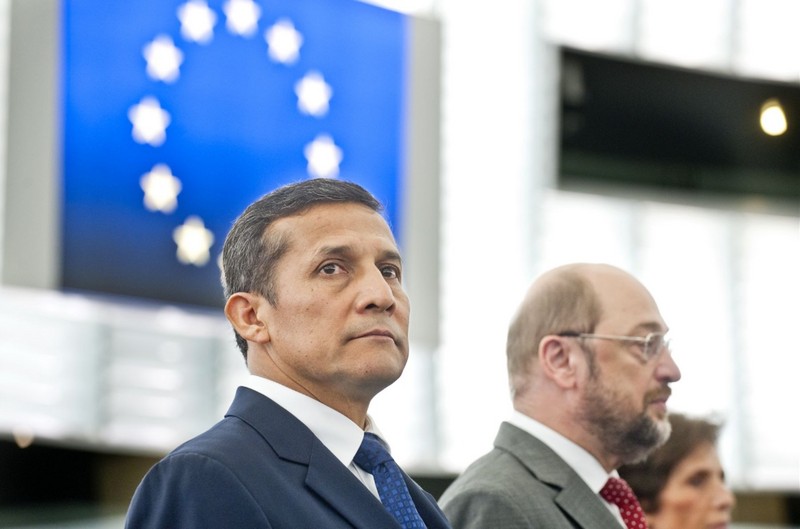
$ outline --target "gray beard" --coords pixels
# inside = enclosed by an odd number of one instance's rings
[[[635,463],[643,460],[654,450],[665,443],[671,432],[671,426],[667,420],[655,421],[644,412],[633,418],[626,416],[625,412],[614,400],[615,393],[595,383],[583,399],[583,413],[580,419],[588,429],[600,442],[605,453],[619,458],[623,464]]]

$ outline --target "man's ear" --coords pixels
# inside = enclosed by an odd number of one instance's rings
[[[545,336],[540,343],[538,354],[540,367],[547,378],[551,379],[555,384],[565,389],[571,388],[575,386],[577,382],[577,368],[575,356],[575,348],[563,337],[553,336]]]
[[[262,319],[261,312],[263,305],[269,303],[266,299],[259,295],[250,293],[238,292],[231,295],[227,301],[224,310],[226,316],[238,334],[248,341],[258,343],[265,343],[269,341],[269,332],[267,323]]]

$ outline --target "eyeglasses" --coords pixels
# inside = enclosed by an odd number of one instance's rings
[[[595,339],[612,340],[635,343],[640,351],[642,358],[646,361],[650,361],[664,350],[670,350],[669,345],[669,340],[664,333],[652,332],[643,337],[635,336],[605,335],[598,334],[582,333],[574,331],[564,331],[556,335],[563,337],[572,337],[584,339]]]

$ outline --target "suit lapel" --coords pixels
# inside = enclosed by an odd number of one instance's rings
[[[382,528],[400,528],[399,524],[386,509],[384,505],[337,460],[331,455],[316,449],[312,451],[306,482],[307,486],[327,501],[355,526],[367,529]],[[418,512],[429,529],[450,529],[449,524],[432,497],[417,485],[410,477],[403,473],[405,481]],[[343,486],[331,487],[331,482],[339,482]]]
[[[566,515],[573,519],[582,527],[619,527],[619,522],[601,500],[566,462],[561,459],[552,449],[535,437],[508,423],[503,422],[494,445],[513,454],[541,481],[556,489],[555,503]]]
[[[620,527],[619,521],[614,517],[610,511],[585,483],[581,478],[576,475],[568,480],[555,499],[556,504],[569,516],[578,522],[581,527]]]
[[[395,528],[399,529],[400,526],[377,498],[345,467],[319,442],[313,449],[308,465],[308,471],[306,479],[306,485],[317,494],[326,500],[331,506],[356,527],[367,529],[372,529],[376,527]]]
[[[259,433],[281,459],[307,466],[305,485],[324,500],[337,512],[355,527],[363,529],[386,528],[401,529],[399,525],[379,501],[313,434],[304,424],[286,410],[267,397],[248,388],[239,387],[228,414],[236,416],[248,423]]]
[[[425,524],[428,529],[450,529],[449,523],[431,495],[424,491],[420,486],[404,473],[404,477],[411,496],[418,511]]]

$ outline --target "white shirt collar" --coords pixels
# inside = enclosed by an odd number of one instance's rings
[[[514,425],[536,437],[548,446],[572,468],[594,493],[598,494],[610,476],[618,477],[616,470],[608,474],[598,460],[583,448],[561,434],[530,417],[514,410],[508,422]]]
[[[308,396],[268,379],[254,375],[249,375],[241,384],[266,396],[288,411],[309,428],[316,437],[346,466],[350,465],[363,439],[364,431],[349,418],[326,405]],[[367,420],[367,429],[382,438],[372,419],[368,415]]]

